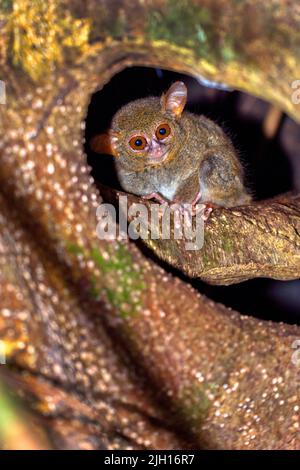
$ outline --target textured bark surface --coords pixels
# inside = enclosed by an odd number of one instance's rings
[[[296,195],[284,195],[270,200],[230,209],[216,208],[204,225],[204,246],[198,250],[189,250],[185,247],[190,240],[184,236],[185,232],[182,230],[183,238],[176,240],[173,229],[174,223],[171,214],[171,239],[164,239],[162,233],[162,215],[160,219],[160,228],[158,240],[151,238],[151,204],[129,194],[128,199],[128,209],[133,215],[129,218],[129,222],[135,220],[137,204],[142,203],[146,205],[148,210],[148,217],[145,222],[141,221],[141,228],[147,236],[143,241],[159,258],[191,277],[197,277],[211,284],[226,285],[239,282],[256,277],[270,277],[276,279],[297,279],[300,275],[300,198]],[[126,193],[116,192],[104,187],[100,187],[103,196],[118,209],[119,197]]]
[[[292,361],[294,341],[300,337],[299,327],[272,323],[242,316],[208,300],[182,281],[168,274],[144,256],[133,243],[99,240],[96,235],[96,208],[102,200],[90,176],[82,146],[83,123],[91,94],[115,73],[128,65],[141,64],[165,67],[221,81],[273,101],[300,121],[300,107],[292,104],[290,82],[299,76],[299,8],[296,1],[289,4],[289,11],[279,2],[202,2],[50,1],[51,11],[46,14],[38,1],[32,18],[26,14],[30,2],[20,0],[13,3],[21,8],[12,14],[10,0],[1,9],[1,78],[6,82],[7,104],[1,107],[0,182],[0,338],[5,344],[8,362],[0,372],[16,391],[27,398],[32,409],[44,418],[55,446],[61,448],[206,448],[295,449],[300,447],[299,388],[299,368]],[[229,283],[255,276],[289,279],[299,277],[299,198],[291,197],[238,209],[215,211],[208,224],[204,250],[197,258],[185,260],[177,246],[157,244],[150,246],[159,256],[190,274],[214,283]],[[36,48],[36,31],[47,36],[57,17],[56,31],[48,48],[46,39]],[[45,31],[36,28],[43,23]]]

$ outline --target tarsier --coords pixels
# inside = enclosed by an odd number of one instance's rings
[[[190,207],[191,214],[195,214],[201,207],[204,220],[208,217],[211,210],[217,206],[229,207],[248,203],[251,199],[243,184],[243,169],[232,144],[221,128],[208,118],[183,111],[187,100],[187,88],[183,82],[176,82],[160,97],[149,97],[131,102],[120,109],[113,118],[111,127],[106,133],[95,136],[91,142],[92,150],[101,153],[109,153],[116,157],[115,161],[119,182],[125,191],[150,199],[154,199],[162,203],[176,203],[183,207]]]

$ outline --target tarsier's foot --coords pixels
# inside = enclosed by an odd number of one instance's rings
[[[199,191],[193,199],[191,203],[179,203],[179,211],[180,211],[182,215],[187,214],[190,218],[198,214],[201,216],[202,220],[206,221],[209,217],[212,211],[215,206],[209,203],[198,203],[201,198],[201,192]]]
[[[208,219],[212,211],[215,207],[212,203],[197,204],[201,198],[201,192],[199,191],[194,198],[191,203],[184,203],[174,200],[171,202],[166,199],[161,195],[159,193],[155,192],[142,196],[142,198],[147,200],[154,199],[162,205],[164,209],[169,205],[177,205],[176,210],[178,210],[183,217],[185,213],[189,218],[196,215],[196,214],[201,213],[201,218],[205,221]]]
[[[201,198],[201,191],[199,191],[196,195],[191,204],[192,205],[192,209],[194,212],[194,214],[201,212],[201,216],[204,221],[205,221],[209,218],[211,213],[214,209],[218,207],[217,205],[209,202],[206,202],[201,204],[197,204],[198,202]]]
[[[148,200],[152,199],[157,201],[160,205],[160,215],[163,216],[167,207],[168,207],[169,203],[169,201],[163,198],[160,194],[156,192],[152,192],[152,193],[142,196],[142,198]]]
[[[210,217],[210,215],[214,208],[215,207],[208,203],[202,205],[203,207],[202,219],[205,221]]]

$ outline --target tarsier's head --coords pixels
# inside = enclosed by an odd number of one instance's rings
[[[160,165],[173,158],[183,143],[183,133],[180,118],[187,100],[187,88],[183,82],[176,82],[159,98],[151,97],[131,102],[120,109],[113,118],[111,127],[106,133],[95,136],[91,142],[92,149],[99,153],[109,153],[116,157],[119,163],[135,171],[140,171],[147,167]]]

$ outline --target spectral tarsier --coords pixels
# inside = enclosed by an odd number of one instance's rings
[[[243,184],[243,170],[232,144],[220,127],[206,117],[193,114],[184,110],[187,98],[187,88],[183,82],[175,82],[161,98],[149,97],[131,102],[120,109],[113,118],[111,128],[106,133],[95,136],[91,142],[92,149],[99,153],[109,153],[116,157],[115,163],[120,184],[125,191],[150,199],[154,199],[162,203],[177,203],[184,208],[188,202],[192,216],[201,208],[203,218],[207,219],[212,209],[217,206],[229,207],[248,203],[251,199]]]

